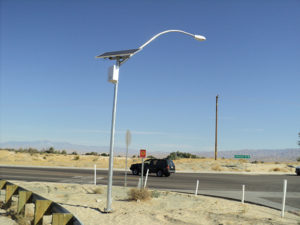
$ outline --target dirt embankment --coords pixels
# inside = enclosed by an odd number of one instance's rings
[[[214,225],[218,224],[229,225],[244,224],[242,225],[265,224],[272,224],[277,225],[281,224],[298,225],[300,222],[300,217],[294,214],[286,213],[284,218],[281,218],[280,211],[274,210],[267,208],[223,199],[164,191],[158,191],[154,190],[150,199],[143,201],[135,201],[129,200],[128,189],[121,187],[113,187],[112,192],[112,206],[113,212],[108,214],[102,212],[106,206],[106,186],[96,185],[66,184],[31,182],[13,182],[29,190],[31,190],[49,199],[60,203],[86,225],[93,225],[106,224],[110,225],[147,224],[157,225],[166,224],[191,224]]]
[[[257,173],[294,173],[294,166],[300,166],[300,162],[291,163],[267,162],[269,163],[259,162],[251,162],[250,160],[240,159],[219,159],[216,161],[210,158],[204,159],[182,159],[174,160],[177,171],[196,172],[234,172]],[[45,154],[35,153],[31,154],[27,153],[19,153],[12,151],[0,150],[0,164],[5,165],[15,165],[38,166],[51,166],[74,167],[93,168],[95,164],[99,168],[108,168],[108,157],[88,155],[74,155],[52,154]],[[114,157],[114,169],[125,169],[125,157]],[[128,158],[128,167],[133,163],[140,163],[142,159],[134,158]]]

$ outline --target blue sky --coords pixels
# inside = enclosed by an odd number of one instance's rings
[[[20,1],[1,0],[1,79],[0,142],[45,140],[64,141],[76,144],[109,146],[113,95],[113,85],[107,82],[107,70],[113,61],[95,59],[96,55],[109,51],[137,48],[154,35],[167,29],[179,29],[189,32],[206,36],[207,40],[203,42],[196,41],[190,37],[177,33],[170,33],[160,37],[124,64],[120,70],[119,94],[118,98],[115,147],[125,147],[125,130],[132,130],[132,149],[145,148],[149,151],[214,151],[215,97],[219,93],[219,150],[296,148],[300,126],[300,13],[300,0],[230,1],[209,0],[205,1],[79,1],[40,1],[36,0]]]

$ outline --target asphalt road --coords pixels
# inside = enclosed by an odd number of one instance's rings
[[[199,180],[199,187],[198,194],[221,197],[238,200],[242,199],[241,198],[242,183],[246,186],[245,202],[249,202],[267,206],[272,208],[281,209],[283,184],[283,180],[287,178],[287,189],[286,210],[291,211],[300,211],[300,176],[292,175],[250,175],[232,174],[210,173],[176,173],[168,177],[157,177],[153,174],[149,175],[147,186],[150,188],[170,190],[189,193],[194,193],[196,186],[196,180]],[[0,179],[15,180],[49,182],[72,183],[92,184],[94,181],[94,171],[90,169],[58,168],[32,167],[16,167],[0,166]],[[124,171],[114,171],[113,181],[113,185],[124,186]],[[97,184],[107,184],[107,170],[97,170]],[[128,172],[127,181],[129,187],[137,187],[139,176],[135,176]]]

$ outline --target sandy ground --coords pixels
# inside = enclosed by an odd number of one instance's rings
[[[219,159],[216,161],[213,159],[180,159],[174,161],[176,167],[176,171],[197,172],[234,172],[257,173],[285,173],[294,174],[294,166],[300,166],[300,162],[288,163],[279,162],[269,163],[257,162],[259,163],[251,163],[251,160],[237,159]],[[44,154],[34,153],[36,154],[18,153],[12,151],[0,150],[0,165],[16,165],[39,166],[51,166],[74,167],[93,168],[95,164],[99,168],[108,168],[108,157],[95,156],[77,155]],[[114,169],[125,169],[125,157],[114,157]],[[134,158],[128,158],[128,168],[133,163],[140,163],[142,159]]]
[[[217,224],[230,225],[242,224],[245,225],[249,224],[253,225],[264,224],[296,224],[300,225],[300,216],[288,213],[285,213],[285,217],[281,218],[279,211],[263,207],[238,202],[215,198],[170,192],[160,191],[155,191],[154,197],[149,200],[143,201],[134,201],[128,200],[128,190],[123,187],[113,187],[112,193],[113,197],[113,202],[112,204],[113,212],[108,214],[100,212],[106,207],[106,186],[101,186],[73,184],[64,184],[14,181],[12,182],[54,201],[58,202],[75,215],[82,222],[86,225],[94,225],[109,224],[107,225],[138,224],[164,225],[171,224],[194,224],[213,225]],[[100,188],[101,194],[95,194],[95,190]],[[49,222],[52,218],[47,218]]]
[[[85,225],[116,224],[160,224],[203,224],[207,225],[214,224],[232,225],[239,224],[300,224],[300,216],[288,213],[285,214],[285,218],[280,218],[280,212],[268,208],[216,198],[161,191],[151,190],[155,191],[153,199],[145,201],[132,201],[128,200],[128,190],[123,187],[113,187],[112,196],[113,194],[113,213],[107,214],[102,212],[106,206],[106,186],[96,186],[101,189],[101,194],[95,194],[96,185],[88,185],[47,183],[11,181],[14,183],[61,204],[80,219]],[[216,161],[212,159],[182,159],[174,161],[177,171],[196,172],[236,172],[251,173],[294,174],[295,169],[292,167],[300,165],[300,163],[251,163],[251,161],[230,159],[220,159]],[[96,164],[98,168],[108,168],[108,157],[79,155],[34,154],[22,153],[18,153],[2,150],[0,152],[0,165],[50,166],[58,166],[92,168]],[[114,169],[125,169],[125,157],[114,157]],[[14,221],[9,221],[8,217],[3,217],[4,213],[0,211],[0,224],[15,225]],[[129,158],[128,165],[141,162],[141,159],[135,158]]]

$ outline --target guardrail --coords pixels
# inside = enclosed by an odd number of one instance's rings
[[[0,190],[5,189],[5,200],[3,208],[9,208],[11,204],[13,195],[18,195],[17,214],[25,215],[25,205],[29,203],[34,203],[35,205],[33,225],[43,225],[43,215],[52,215],[52,225],[83,225],[83,223],[66,209],[57,203],[47,199],[39,195],[25,189],[19,186],[5,180],[0,180]]]

